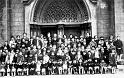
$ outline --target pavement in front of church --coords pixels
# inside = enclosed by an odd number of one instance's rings
[[[17,76],[14,78],[124,78],[124,73],[120,73],[118,74],[96,74],[92,75],[91,73],[91,75],[87,74],[83,75],[46,75],[32,76]],[[13,78],[15,77],[5,76],[7,77],[2,77],[5,78]]]

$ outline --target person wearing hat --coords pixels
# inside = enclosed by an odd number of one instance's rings
[[[62,67],[63,63],[62,59],[59,59],[58,62],[58,67],[59,75],[63,74],[62,73]]]

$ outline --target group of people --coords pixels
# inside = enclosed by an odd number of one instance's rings
[[[123,53],[123,46],[122,42],[119,38],[119,36],[118,35],[115,39],[112,35],[109,39],[105,39],[104,37],[97,38],[97,36],[96,35],[93,39],[87,32],[87,36],[85,38],[82,36],[78,37],[70,34],[69,38],[68,39],[66,35],[61,36],[54,34],[52,38],[50,33],[48,33],[46,37],[42,34],[39,36],[34,36],[29,39],[26,33],[24,33],[22,39],[19,35],[15,37],[11,37],[11,40],[9,41],[5,41],[5,43],[0,49],[0,74],[1,76],[12,75],[40,75],[65,74],[90,74],[101,73],[105,73],[109,72],[108,69],[108,68],[112,69],[110,71],[111,73],[115,73],[116,72],[117,64],[118,60],[120,60]]]

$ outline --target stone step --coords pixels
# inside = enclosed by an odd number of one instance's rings
[[[117,73],[124,73],[124,65],[117,65]]]

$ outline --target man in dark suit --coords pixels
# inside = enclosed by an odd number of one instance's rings
[[[5,48],[9,50],[10,50],[10,45],[9,47],[8,41],[5,41],[4,45],[2,46],[3,50]]]
[[[53,44],[51,45],[57,45],[57,41],[58,37],[57,39],[57,34],[54,34],[54,36],[51,43]]]
[[[36,47],[41,46],[42,48],[42,43],[37,35],[36,39],[35,37],[32,42],[34,46],[38,46]]]
[[[87,33],[86,40],[86,45],[88,46],[92,39],[92,38],[89,33]]]
[[[123,44],[119,37],[118,35],[116,41],[114,41],[114,45],[116,48],[117,54],[120,61],[123,54],[123,47],[122,49],[123,45]]]

